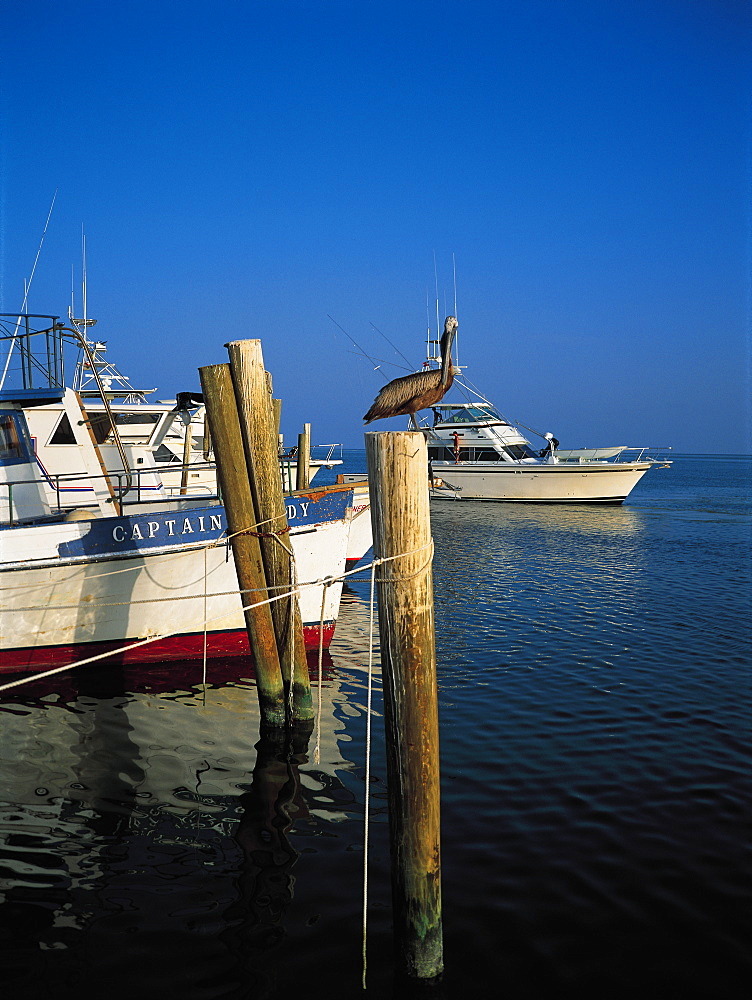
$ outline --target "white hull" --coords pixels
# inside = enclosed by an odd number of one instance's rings
[[[348,569],[352,568],[368,551],[373,544],[370,508],[370,496],[367,484],[363,485],[362,480],[359,485],[354,486],[352,516],[347,551],[346,564]]]
[[[108,551],[94,558],[75,554],[91,525],[103,526],[106,522],[88,521],[14,528],[3,532],[0,571],[2,606],[0,613],[0,659],[5,669],[23,669],[75,660],[100,651],[99,646],[118,647],[156,636],[166,637],[153,646],[147,644],[125,655],[127,661],[192,657],[201,653],[205,626],[213,653],[246,653],[245,624],[232,553],[225,539],[210,545],[200,539],[199,521],[208,528],[210,516],[204,511],[186,514],[194,536],[178,545],[145,548],[138,554]],[[327,645],[338,613],[341,581],[325,589],[315,581],[343,574],[351,518],[347,517],[293,530],[289,535],[295,559],[300,590],[301,616],[310,646],[318,640],[322,615]],[[173,514],[176,535],[183,524],[183,515]],[[136,518],[112,519],[111,524],[134,523]],[[140,521],[145,538],[153,521]],[[266,597],[248,594],[246,603]],[[206,509],[224,513],[222,507]]]
[[[622,502],[654,463],[647,461],[612,464],[595,462],[586,464],[539,464],[526,468],[525,463],[433,463],[434,482],[439,478],[444,485],[430,489],[433,499],[459,500],[484,500],[517,502],[617,504]]]

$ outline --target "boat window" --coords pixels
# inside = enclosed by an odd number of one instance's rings
[[[505,445],[505,449],[512,458],[516,460],[521,460],[527,458],[536,458],[539,456],[528,445]]]
[[[49,445],[68,445],[77,444],[67,414],[63,414],[50,440]],[[97,444],[102,444],[108,437],[111,427],[109,418],[106,413],[97,414],[88,413],[90,425]]]
[[[495,462],[501,461],[501,457],[497,451],[491,448],[474,448],[460,447],[460,459],[464,462],[468,461]],[[454,462],[456,458],[453,447],[448,446],[444,447],[439,447],[433,446],[428,448],[429,460],[436,461]]]
[[[7,465],[22,463],[28,460],[17,415],[6,411],[0,413],[0,463]]]
[[[173,463],[182,464],[180,458],[172,452],[164,444],[160,444],[154,454],[155,461],[161,463]]]
[[[473,407],[468,411],[472,416],[473,420],[503,420],[500,414],[495,411],[492,407],[485,407],[481,408],[477,407]]]
[[[116,411],[114,415],[116,424],[119,425],[156,424],[160,417],[160,413],[147,411],[141,412],[132,412]]]
[[[428,454],[429,460],[438,461],[453,461],[455,456],[452,448],[446,447],[428,447]]]

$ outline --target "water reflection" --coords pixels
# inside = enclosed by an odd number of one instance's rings
[[[497,505],[445,505],[431,510],[435,551],[434,570],[438,652],[440,665],[445,661],[510,669],[523,669],[563,661],[578,663],[585,669],[592,664],[611,664],[628,650],[645,608],[645,580],[647,534],[645,513],[631,508],[579,508]]]
[[[616,536],[627,537],[645,530],[645,515],[643,511],[630,507],[620,506],[594,507],[587,505],[547,505],[525,504],[469,503],[451,503],[431,505],[431,518],[434,525],[453,524],[459,528],[466,524],[469,530],[483,529],[531,532],[549,531],[557,533],[592,536]]]
[[[200,664],[173,665],[162,675],[129,667],[68,674],[62,686],[57,679],[9,692],[2,705],[3,743],[0,758],[0,917],[15,957],[5,974],[9,995],[44,995],[53,988],[59,998],[106,981],[108,998],[146,988],[146,995],[173,992],[181,978],[191,979],[190,997],[225,995],[264,997],[270,995],[295,884],[292,870],[300,856],[291,839],[295,833],[311,846],[327,827],[361,812],[350,780],[356,766],[344,756],[346,722],[359,712],[326,654],[319,686],[316,657],[311,665],[315,702],[321,694],[320,732],[297,735],[290,743],[260,738],[256,688],[228,663],[210,663],[206,691],[200,683]],[[129,967],[124,972],[122,944],[128,940]],[[180,688],[175,680],[182,675],[193,682]]]
[[[242,851],[241,871],[236,875],[237,899],[225,910],[224,919],[227,928],[221,935],[232,955],[257,985],[253,996],[271,996],[276,986],[276,954],[284,936],[284,918],[293,896],[294,879],[292,869],[299,855],[292,845],[289,835],[295,815],[307,812],[301,788],[300,765],[307,763],[309,735],[300,733],[289,738],[263,738],[256,746],[257,753],[250,790],[240,796],[241,817],[233,838]]]

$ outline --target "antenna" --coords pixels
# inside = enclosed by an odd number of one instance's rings
[[[436,253],[434,249],[433,253],[434,263],[435,289],[436,299],[436,309],[437,331],[436,336],[437,342],[440,338],[441,332],[439,309],[439,298],[438,285],[436,261]]]
[[[454,316],[458,322],[457,305],[457,292],[456,269],[456,261],[454,251],[452,255],[453,265],[453,274],[454,296]],[[455,336],[455,363],[458,368],[459,365],[458,338]]]
[[[429,361],[434,359],[434,355],[432,352],[432,343],[430,323],[430,312],[429,293],[426,287],[426,306],[427,322],[426,345],[426,360]]]
[[[56,189],[52,200],[39,245],[28,282],[24,281],[25,293],[21,312],[26,312],[28,296],[31,286],[46,234],[54,206],[57,195],[57,189]]]
[[[68,314],[71,325],[77,330],[83,341],[74,373],[74,389],[83,392],[86,385],[93,379],[98,382],[101,377],[103,388],[109,391],[114,381],[121,382],[130,388],[127,378],[121,375],[113,365],[107,363],[102,356],[106,348],[106,343],[96,343],[88,339],[87,334],[88,328],[96,325],[97,320],[88,318],[86,247],[86,240],[83,223],[82,225],[81,245],[82,261],[82,317],[76,319],[72,277],[71,305]],[[90,365],[91,371],[87,371]]]
[[[454,297],[454,312],[453,314],[457,320],[458,319],[457,312],[457,293],[456,270],[456,264],[455,255],[453,252],[452,256],[453,264],[453,275]]]
[[[2,375],[0,378],[0,388],[3,387],[7,374],[21,321],[21,315],[25,313],[27,308],[28,297],[35,272],[51,217],[57,195],[59,189],[56,189],[54,193],[43,231],[34,261],[28,282],[24,278],[24,297],[23,302],[10,345]]]
[[[86,262],[86,241],[83,224],[82,222],[82,285],[83,307],[83,316],[84,326],[86,326],[87,314],[87,285]]]

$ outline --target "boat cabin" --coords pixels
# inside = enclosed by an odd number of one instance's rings
[[[476,402],[472,403],[444,403],[433,407],[434,422],[428,436],[428,454],[430,462],[501,462],[533,460],[540,461],[540,454],[533,449],[529,441],[489,403]]]

